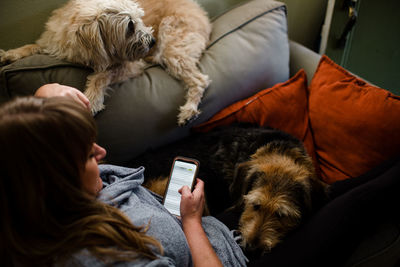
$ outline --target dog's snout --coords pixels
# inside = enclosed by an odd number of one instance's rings
[[[152,48],[156,43],[156,39],[152,37],[149,44],[149,48]]]

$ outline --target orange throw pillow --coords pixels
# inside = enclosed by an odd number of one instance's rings
[[[205,132],[210,130],[217,126],[229,125],[235,122],[251,123],[255,123],[261,126],[267,126],[285,131],[303,141],[308,153],[315,159],[312,136],[309,129],[307,91],[307,78],[304,70],[300,70],[297,74],[287,81],[276,85],[272,87],[259,92],[248,98],[235,103],[227,107],[216,114],[208,121],[193,128],[196,131],[201,131]]]
[[[321,173],[322,179],[329,183],[347,178],[359,176],[394,155],[400,153],[400,98],[385,90],[371,85],[353,75],[335,63],[327,57],[323,55],[310,85],[309,92],[309,113],[310,123],[314,139],[315,150]]]

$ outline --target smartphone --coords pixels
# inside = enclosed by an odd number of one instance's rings
[[[179,156],[174,158],[167,186],[163,200],[163,204],[169,212],[175,215],[180,216],[180,206],[181,196],[178,190],[185,185],[189,187],[192,191],[194,186],[200,164],[198,160]]]

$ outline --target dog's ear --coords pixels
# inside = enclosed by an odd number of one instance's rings
[[[252,185],[255,180],[257,175],[256,174],[252,175],[248,175],[252,165],[251,163],[247,161],[248,162],[244,162],[236,164],[235,167],[234,171],[232,184],[230,186],[230,193],[233,200],[236,200],[240,198],[244,195],[248,193],[252,187]]]
[[[234,204],[233,204],[232,208],[235,212],[239,212],[243,211],[245,203],[244,199],[244,195],[247,195],[259,177],[259,175],[257,172],[250,174],[249,173],[251,169],[252,164],[249,162],[241,162],[243,163],[236,164],[234,172],[233,182],[230,186],[230,190],[231,198]]]
[[[307,182],[307,186],[304,185],[304,181],[302,182],[296,182],[292,187],[292,194],[294,197],[294,199],[302,211],[302,216],[307,217],[314,213],[320,208],[327,203],[328,199],[327,190],[329,185],[327,185],[314,176],[309,176],[305,181]]]
[[[128,37],[132,35],[134,35],[135,31],[135,23],[131,20],[129,20],[126,32],[126,36]]]
[[[104,43],[99,26],[98,22],[99,21],[95,20],[91,22],[83,24],[76,30],[76,39],[79,46],[80,51],[86,64],[93,67],[96,72],[104,71],[109,65],[104,63],[109,62],[108,58],[108,54],[105,49]]]

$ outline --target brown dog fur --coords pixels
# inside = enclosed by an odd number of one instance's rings
[[[226,208],[239,216],[238,228],[242,238],[241,244],[246,250],[258,252],[265,252],[269,251],[283,240],[286,235],[300,225],[305,218],[326,202],[327,198],[327,185],[317,178],[312,162],[301,142],[295,138],[276,129],[253,127],[246,125],[239,125],[220,128],[207,133],[199,133],[157,150],[148,152],[133,160],[135,165],[139,164],[146,167],[146,183],[163,174],[168,175],[170,167],[170,162],[175,156],[180,155],[198,159],[201,163],[199,175],[205,182],[205,188],[206,198],[212,215],[217,215]]]
[[[326,185],[318,180],[314,172],[311,158],[305,155],[299,147],[288,148],[267,144],[256,151],[248,162],[242,163],[237,170],[242,175],[237,175],[231,186],[231,192],[239,197],[232,209],[243,209],[239,222],[239,229],[242,235],[242,245],[251,250],[257,250],[268,251],[282,241],[284,236],[299,225],[301,221],[313,208],[317,201],[315,194],[319,195],[320,200],[324,198],[326,190]]]

